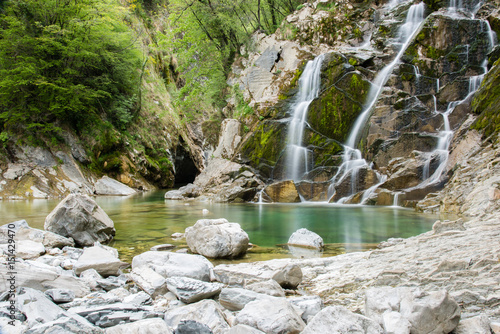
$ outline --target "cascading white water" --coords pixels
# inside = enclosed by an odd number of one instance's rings
[[[398,32],[399,42],[402,46],[393,61],[381,70],[375,78],[369,91],[365,105],[361,113],[356,120],[347,140],[344,146],[344,150],[343,161],[336,175],[332,178],[328,196],[331,198],[334,194],[335,185],[339,183],[346,177],[351,176],[351,188],[355,188],[357,171],[363,167],[368,166],[368,163],[362,158],[362,154],[357,148],[357,142],[367,120],[389,76],[392,72],[394,67],[399,61],[424,19],[424,3],[410,6],[405,23],[401,26]],[[370,194],[374,192],[379,185],[384,182],[382,175],[377,174],[378,178],[378,184],[370,188]],[[368,197],[364,196],[361,205]],[[344,202],[340,199],[339,202]]]
[[[287,137],[287,142],[285,166],[285,179],[291,179],[295,181],[300,180],[304,173],[307,173],[309,165],[308,158],[309,153],[306,147],[303,146],[303,142],[304,130],[306,125],[307,113],[310,103],[318,96],[320,89],[320,82],[321,66],[324,59],[324,55],[320,55],[313,60],[308,62],[299,80],[299,91],[297,96],[297,100],[293,107],[292,118],[289,125]]]

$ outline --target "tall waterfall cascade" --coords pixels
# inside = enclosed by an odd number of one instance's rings
[[[320,90],[320,83],[321,68],[325,55],[323,54],[308,62],[299,80],[298,87],[299,91],[297,96],[297,100],[293,106],[292,117],[288,129],[287,140],[285,174],[286,179],[291,179],[298,182],[304,174],[308,172],[310,163],[309,154],[307,147],[303,146],[304,132],[306,125],[307,113],[309,106],[314,99],[317,98]]]
[[[378,188],[388,180],[388,176],[374,169],[374,164],[364,158],[359,144],[366,134],[367,126],[388,81],[395,69],[402,64],[402,58],[424,25],[425,4],[422,2],[409,6],[405,21],[399,26],[393,45],[396,49],[394,58],[376,74],[371,84],[360,112],[350,131],[344,144],[341,163],[330,180],[326,197],[329,202],[345,203],[358,193],[357,203],[364,204],[376,193]],[[433,119],[442,119],[442,125],[424,135],[435,138],[435,148],[429,151],[419,152],[425,161],[422,167],[420,183],[404,189],[398,188],[392,192],[392,206],[396,207],[405,193],[442,183],[446,171],[451,143],[454,135],[454,130],[449,118],[458,106],[469,101],[471,97],[478,89],[487,71],[487,59],[484,59],[480,68],[475,58],[475,69],[483,69],[481,74],[466,77],[469,82],[468,92],[458,100],[447,103],[445,108],[438,104],[439,93],[447,81],[440,76],[432,77],[426,76],[415,62],[413,65],[414,83],[417,88],[422,84],[427,84],[432,103],[429,112],[433,115]],[[319,96],[321,87],[321,69],[326,55],[321,55],[307,63],[299,80],[297,96],[291,110],[291,116],[288,128],[285,154],[284,179],[300,182],[309,171],[314,167],[313,154],[306,146],[305,132],[308,127],[307,116],[310,103]],[[473,8],[465,8],[461,0],[450,0],[449,6],[439,14],[455,19],[477,20],[474,17],[480,8],[480,4],[472,4]],[[481,31],[488,34],[490,51],[496,44],[496,36],[487,21],[481,21]],[[393,0],[385,6],[386,13],[402,6],[408,6],[408,0]],[[373,183],[360,185],[360,173],[366,174],[367,169],[371,174]],[[465,60],[468,65],[470,45],[462,45]],[[369,48],[370,40],[366,42],[359,48]],[[350,193],[346,194],[346,186],[350,182]],[[339,185],[343,187],[342,193],[337,193]]]

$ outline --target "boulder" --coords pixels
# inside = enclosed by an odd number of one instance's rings
[[[142,291],[139,292],[134,294],[130,294],[124,297],[123,300],[124,303],[136,305],[146,305],[151,304],[152,300],[150,296],[146,293]],[[124,289],[124,293],[129,293],[128,290]],[[115,291],[119,289],[116,289],[112,291]]]
[[[132,323],[122,324],[115,326],[107,328],[105,332],[107,334],[155,334],[159,333],[166,334],[171,334],[172,332],[168,327],[163,319],[159,318],[153,318],[151,319],[146,319],[137,321]]]
[[[263,191],[265,192],[272,202],[278,202],[287,203],[300,202],[300,197],[296,187],[292,180],[288,180],[286,181],[282,181],[274,183],[265,187]]]
[[[318,296],[302,296],[300,297],[296,297],[288,299],[291,304],[296,307],[303,311],[302,318],[306,323],[309,321],[309,318],[314,316],[322,310],[323,304],[322,299]]]
[[[173,309],[165,313],[165,321],[170,328],[177,328],[181,321],[192,320],[205,325],[209,327],[214,334],[221,334],[230,327],[226,320],[221,306],[214,301],[209,299],[208,300],[204,300],[191,304]]]
[[[442,222],[438,220],[433,224],[432,229],[434,234],[440,234],[449,231],[463,231],[465,230],[464,223],[462,219],[459,219],[455,221],[444,221]]]
[[[66,289],[50,289],[44,292],[54,303],[67,303],[73,301],[75,298],[75,294],[72,290]]]
[[[54,210],[48,215],[45,221],[45,230],[59,234],[63,236],[73,238],[76,244],[80,246],[92,246],[96,241],[105,243],[110,241],[115,234],[114,223],[99,205],[87,195],[70,194],[58,204]]]
[[[16,255],[18,258],[27,259],[34,259],[45,253],[45,248],[43,244],[39,242],[35,242],[30,240],[21,240],[17,242],[16,247]]]
[[[379,288],[373,288],[366,291],[365,306],[365,314],[369,317],[373,319],[388,330],[394,331],[394,328],[405,328],[409,325],[411,333],[448,333],[456,328],[460,319],[460,308],[457,303],[449,296],[447,291],[443,290],[427,293],[418,289],[414,290],[410,288],[400,288],[383,287]],[[400,313],[400,316],[396,314],[385,315],[392,312]]]
[[[149,295],[154,298],[160,295],[165,294],[168,290],[166,281],[165,277],[164,277],[149,267],[140,267],[134,269],[130,274],[131,279],[145,292]]]
[[[83,253],[74,265],[73,268],[76,274],[79,275],[84,271],[90,269],[95,269],[100,275],[104,277],[111,276],[116,276],[120,274],[120,269],[128,266],[128,264],[119,260],[116,256],[101,246],[95,246],[93,247],[85,248]]]
[[[276,281],[279,285],[286,289],[295,289],[301,283],[303,276],[301,268],[295,264],[290,264],[277,271],[273,274],[272,279]]]
[[[198,220],[195,225],[186,229],[185,233],[186,241],[192,252],[200,254],[207,257],[214,258],[236,257],[244,255],[248,248],[248,234],[236,223],[230,223],[225,219],[206,219]]]
[[[200,334],[213,334],[213,333],[209,327],[203,324],[193,320],[182,320],[174,331],[174,334],[195,334],[193,333]]]
[[[184,277],[171,277],[166,280],[168,290],[172,292],[183,302],[187,304],[193,303],[199,301],[203,299],[209,298],[220,293],[223,284],[217,283],[210,283],[190,278]]]
[[[238,311],[242,309],[249,303],[253,301],[262,299],[267,298],[271,298],[270,296],[253,291],[241,288],[223,288],[219,296],[219,302],[222,306],[231,311]]]
[[[290,303],[286,299],[278,298],[265,298],[248,303],[237,315],[233,324],[244,324],[258,329],[266,333],[299,333],[305,328],[305,324]]]
[[[91,323],[86,320],[82,318],[77,316],[72,315],[70,316],[64,316],[52,321],[35,326],[23,333],[26,334],[42,334],[65,333],[94,334],[104,334],[104,331],[100,328],[91,324]]]
[[[353,313],[342,306],[330,306],[323,309],[312,318],[301,334],[333,333],[353,333],[376,334],[383,334],[384,332],[380,325],[373,320],[361,315]]]
[[[210,276],[214,266],[205,257],[198,255],[176,253],[159,251],[149,251],[134,257],[132,261],[132,268],[134,273],[139,273],[141,267],[148,267],[165,278],[177,276],[180,277],[187,277],[204,281],[210,281]]]
[[[285,292],[281,286],[275,281],[275,280],[272,279],[264,281],[251,283],[245,286],[246,289],[259,293],[271,296],[280,297],[285,297]]]
[[[317,249],[323,249],[323,239],[317,234],[304,228],[301,228],[293,233],[288,240],[288,244],[296,246],[300,246],[309,247]]]
[[[455,334],[468,334],[472,333],[477,334],[490,334],[491,332],[490,326],[490,322],[488,318],[489,317],[484,314],[466,319],[460,321],[458,325],[453,332]]]
[[[107,176],[103,176],[102,178],[98,180],[95,184],[95,188],[94,193],[97,195],[111,195],[126,196],[131,195],[137,193],[135,190],[124,184]]]

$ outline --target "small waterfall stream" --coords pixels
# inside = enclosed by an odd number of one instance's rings
[[[332,178],[327,197],[332,198],[335,193],[335,187],[347,177],[351,176],[351,189],[354,190],[357,183],[357,175],[359,170],[364,167],[370,167],[368,163],[362,157],[361,151],[357,149],[358,140],[367,121],[383,89],[383,88],[394,68],[401,58],[416,32],[419,30],[421,24],[424,20],[424,3],[419,3],[410,7],[405,23],[399,29],[398,34],[401,47],[394,59],[385,67],[380,71],[373,82],[368,94],[367,101],[361,113],[358,117],[354,125],[344,146],[344,150],[343,161],[336,175]],[[371,187],[365,191],[361,204],[386,180],[386,177],[377,173],[378,181],[377,185]],[[337,202],[342,203],[346,200],[344,197]]]
[[[309,171],[309,153],[306,147],[303,146],[303,138],[307,117],[307,113],[310,103],[318,96],[320,89],[320,80],[321,68],[325,55],[320,55],[313,60],[308,62],[299,80],[299,90],[296,102],[293,107],[292,119],[289,125],[287,139],[285,174],[285,179],[291,179],[295,181],[301,180],[302,176]]]

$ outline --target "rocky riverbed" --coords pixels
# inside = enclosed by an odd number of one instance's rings
[[[83,234],[76,228],[56,233],[31,228],[23,221],[5,225],[0,228],[2,247],[0,274],[1,305],[0,324],[5,333],[318,333],[500,333],[500,231],[496,214],[486,214],[469,221],[460,220],[434,223],[432,231],[407,239],[391,239],[380,244],[377,250],[345,254],[329,258],[283,259],[252,263],[213,265],[205,256],[183,252],[151,250],[135,257],[130,265],[120,261],[117,250],[98,243],[114,233],[104,212],[93,206],[86,196],[70,195],[48,216],[45,228],[53,231],[58,210],[66,210],[63,216],[72,217],[74,225],[81,216],[85,222],[102,219],[108,225],[87,225],[87,233]],[[236,224],[219,219],[200,221],[187,231],[189,249],[210,256],[228,256],[241,254],[248,245],[248,235]],[[321,248],[322,242],[319,236],[300,230],[288,242],[298,245]],[[16,250],[15,270],[9,269],[9,239],[15,240]],[[197,236],[193,229],[209,229],[211,236],[209,241]],[[94,238],[95,244],[83,248],[74,247]],[[11,283],[17,288],[15,295],[10,294]],[[67,203],[73,203],[77,211],[71,211]],[[218,254],[214,249],[228,250]],[[91,234],[92,229],[101,232]]]

